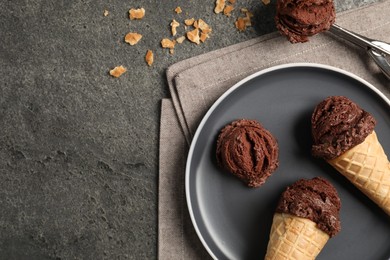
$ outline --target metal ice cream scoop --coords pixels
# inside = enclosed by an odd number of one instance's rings
[[[380,41],[371,39],[348,30],[341,27],[335,24],[333,24],[330,29],[330,32],[340,37],[365,49],[378,66],[388,79],[390,79],[390,61],[389,63],[390,55],[390,44]]]

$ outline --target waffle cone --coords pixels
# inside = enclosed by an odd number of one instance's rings
[[[275,213],[274,216],[270,234],[270,237],[265,258],[265,260],[284,260],[288,259],[295,260],[304,260],[315,259],[329,239],[329,235],[323,231],[316,227],[316,223],[308,219],[299,217],[284,213]]]
[[[361,144],[357,145],[338,157],[327,162],[330,164],[342,174],[366,195],[377,204],[390,216],[390,164],[386,155],[376,135],[374,130]]]

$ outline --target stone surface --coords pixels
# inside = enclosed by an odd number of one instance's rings
[[[275,30],[273,21],[275,0],[265,7],[259,0],[238,1],[230,18],[213,13],[214,5],[213,1],[161,1],[141,0],[134,3],[130,1],[93,1],[89,0],[71,1],[16,0],[0,2],[0,206],[0,259],[156,259],[157,245],[158,131],[159,126],[160,98],[169,97],[164,71],[169,65],[186,58],[250,39]],[[173,18],[180,22],[191,17],[204,19],[214,29],[209,40],[198,46],[187,41],[177,46],[173,55],[160,47],[161,38],[171,38],[169,24]],[[240,34],[234,27],[234,22],[243,6],[255,14],[253,27]],[[375,0],[339,1],[335,3],[338,11],[354,8]],[[144,36],[137,45],[131,46],[124,42],[124,36],[129,32],[139,32]],[[142,20],[129,20],[128,15],[129,8],[146,8],[146,17]],[[126,66],[127,72],[117,79],[109,76],[108,71],[118,65]],[[151,68],[146,65],[144,57],[148,48],[155,52],[155,63]],[[178,15],[173,10],[179,5],[184,12]],[[178,29],[178,36],[185,34],[182,24]],[[110,11],[108,16],[103,15],[104,10]]]

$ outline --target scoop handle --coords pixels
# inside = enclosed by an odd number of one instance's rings
[[[387,58],[390,58],[390,44],[383,42],[371,39],[348,30],[343,28],[336,24],[333,24],[330,29],[330,31],[337,36],[350,42],[366,50],[370,56],[375,62],[384,74],[386,77],[390,79],[390,64]]]
[[[371,39],[353,32],[349,30],[343,28],[336,24],[333,24],[330,29],[330,32],[341,38],[349,41],[368,51],[370,49],[371,49],[375,50],[378,54],[385,55],[390,55],[390,44]]]

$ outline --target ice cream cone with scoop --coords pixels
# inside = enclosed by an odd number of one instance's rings
[[[374,128],[377,122],[372,115],[362,109],[352,101],[345,97],[339,96],[332,96],[324,100],[316,106],[311,118],[313,142],[312,151],[313,156],[325,159],[330,164],[380,207],[390,216],[390,164],[384,150],[379,141]]]
[[[273,220],[265,260],[280,260],[285,259],[308,260],[315,259],[330,238],[337,234],[340,230],[340,226],[339,213],[341,205],[338,195],[335,189],[327,180],[318,177],[310,180],[300,180],[288,187],[282,194],[280,199]]]

